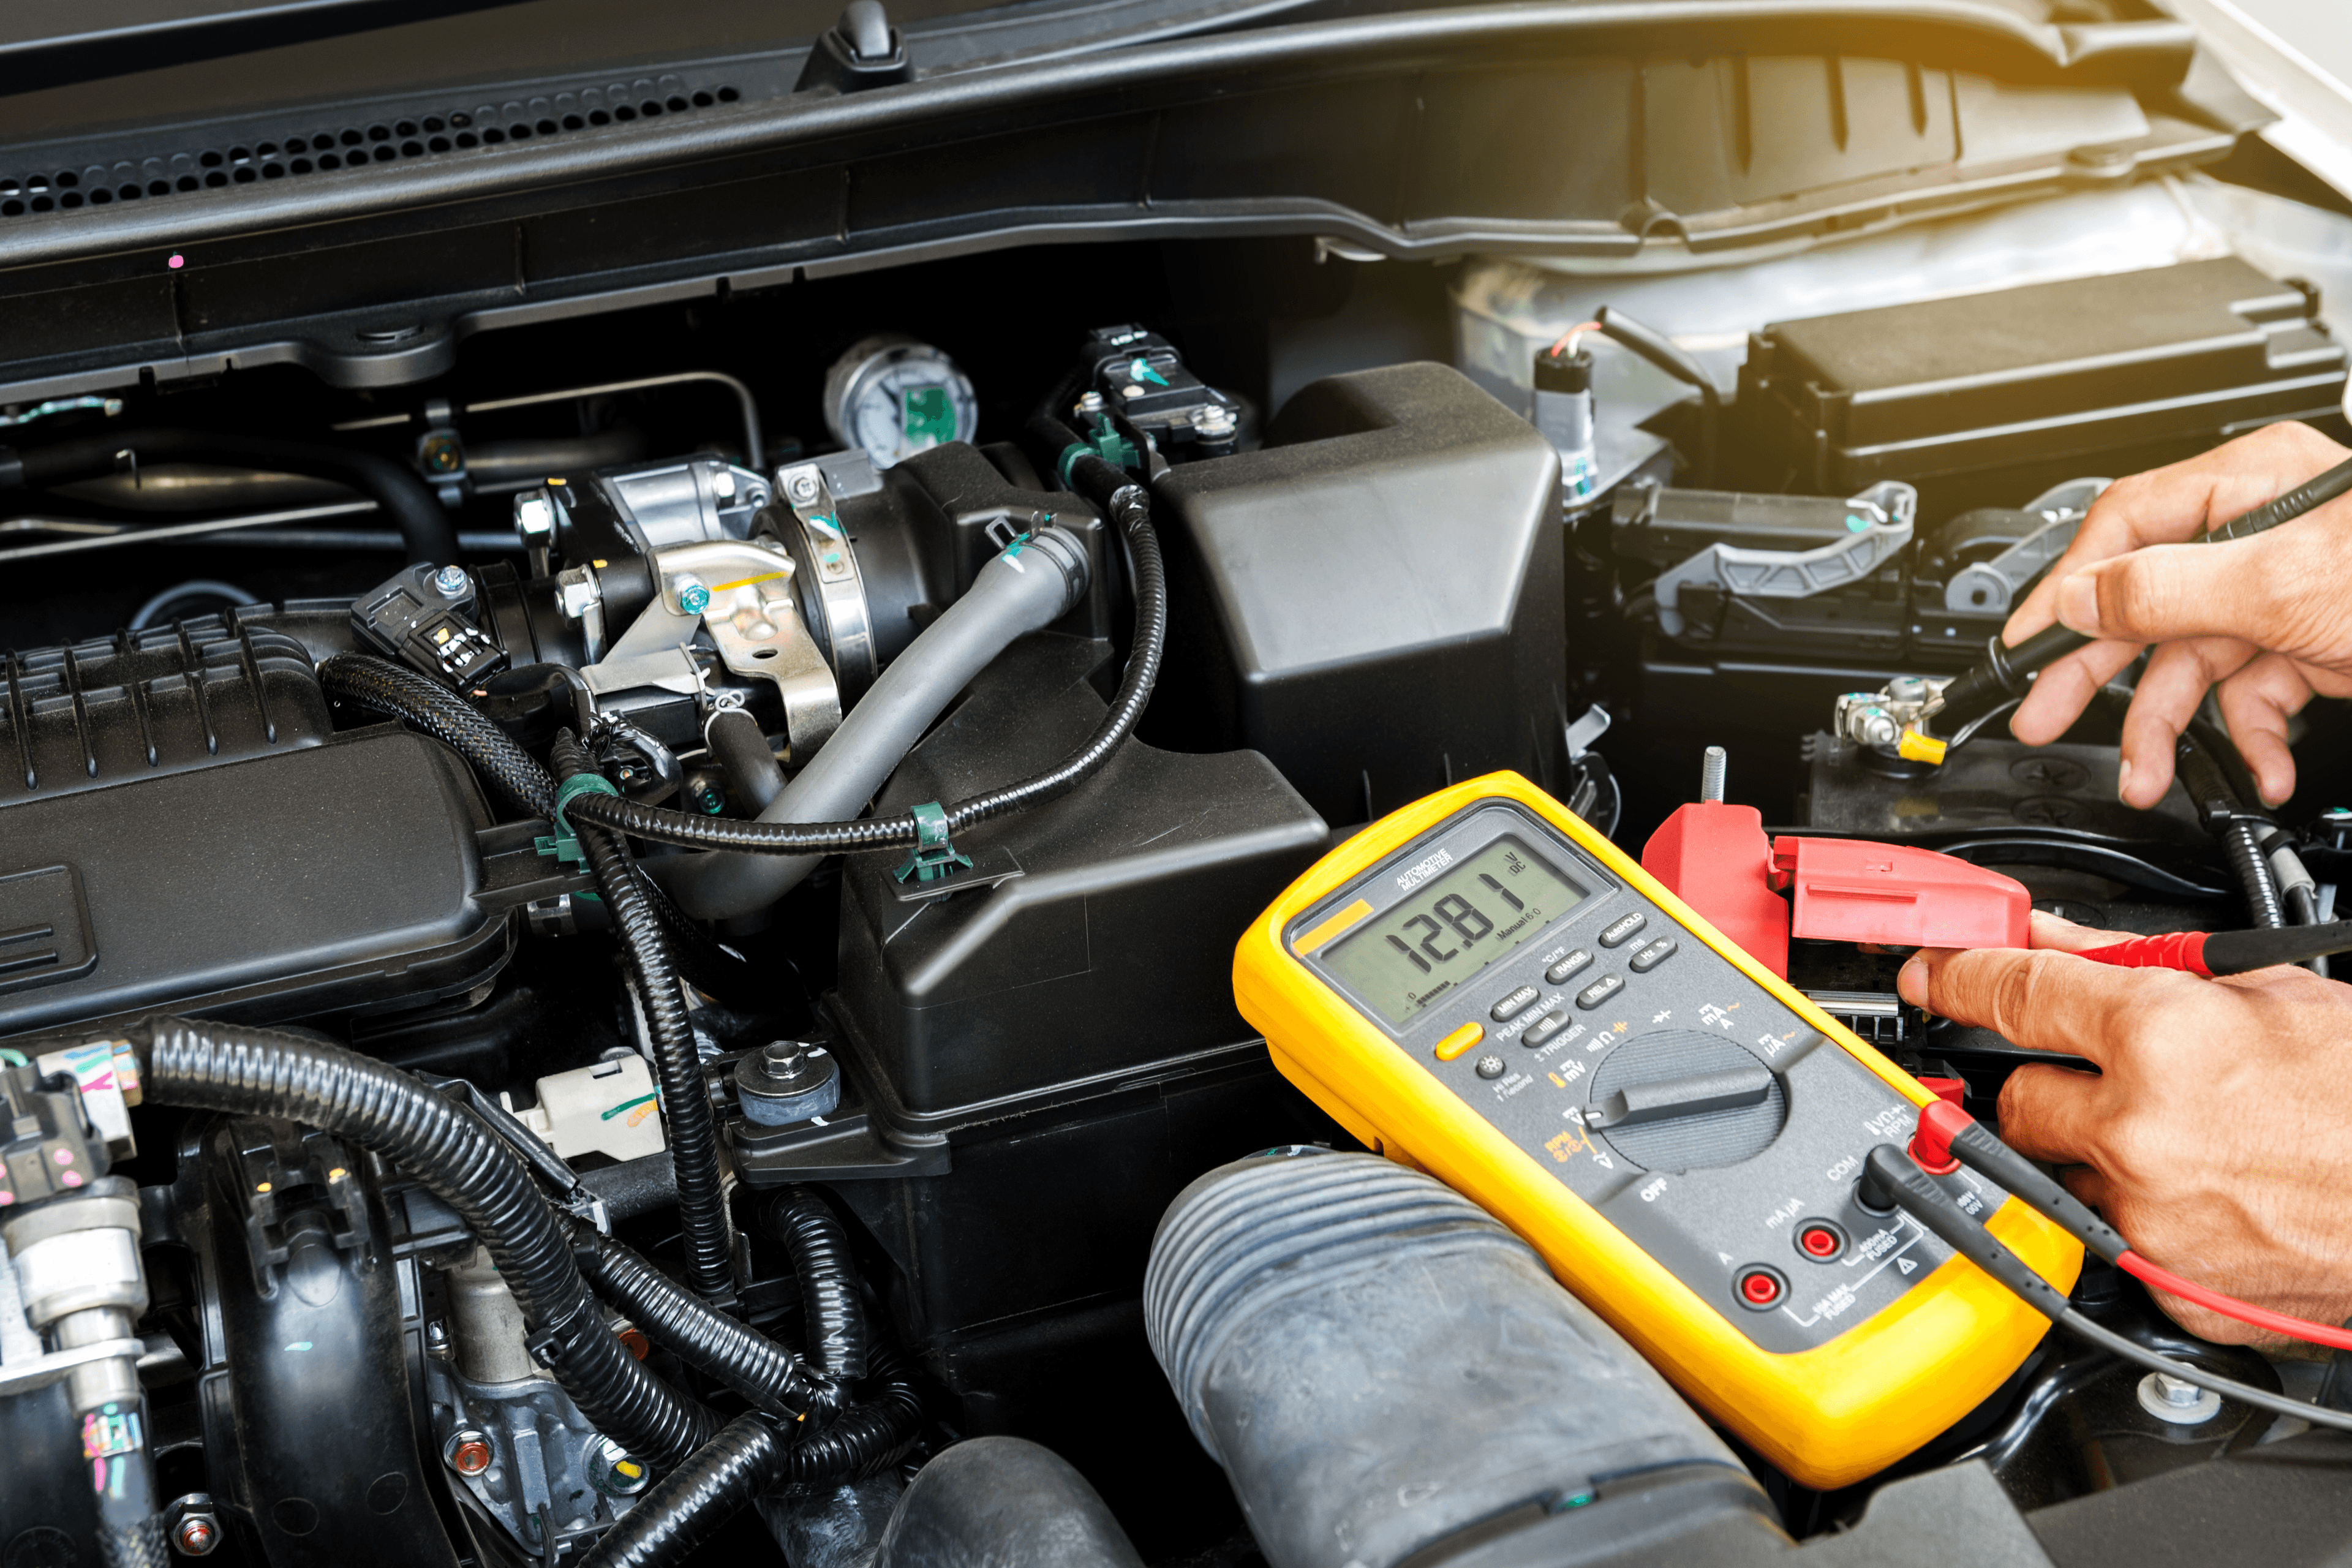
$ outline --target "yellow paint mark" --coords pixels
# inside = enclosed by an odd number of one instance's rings
[[[1359,899],[1299,936],[1293,942],[1294,952],[1305,953],[1318,948],[1360,921],[1370,913],[1371,907],[1367,900]]]
[[[257,1184],[256,1189],[257,1193],[265,1194],[271,1192],[273,1184],[265,1181]]]
[[[1445,1037],[1435,1047],[1434,1053],[1438,1060],[1450,1061],[1455,1059],[1480,1043],[1484,1037],[1483,1026],[1475,1022],[1464,1025]]]
[[[347,1169],[341,1167],[331,1168],[327,1173],[328,1179],[331,1181],[343,1179],[348,1173]]]
[[[717,593],[751,585],[765,582],[782,580],[789,576],[788,573],[777,572],[714,585],[711,591]]]

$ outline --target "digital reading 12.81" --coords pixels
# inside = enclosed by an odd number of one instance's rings
[[[1517,839],[1506,836],[1439,877],[1321,955],[1322,964],[1394,1025],[1403,1026],[1426,1005],[1537,935],[1546,925],[1590,896],[1590,890],[1570,881]]]

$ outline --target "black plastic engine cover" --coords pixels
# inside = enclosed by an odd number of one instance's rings
[[[1173,607],[1168,661],[1147,734],[1189,750],[1256,749],[1331,823],[1364,822],[1462,779],[1509,767],[1558,792],[1566,763],[1563,547],[1557,455],[1546,438],[1459,373],[1438,363],[1412,363],[1329,377],[1300,390],[1269,426],[1265,448],[1184,465],[1158,484]]]
[[[512,949],[508,907],[534,894],[555,864],[530,854],[531,823],[494,827],[472,775],[446,747],[394,726],[376,726],[223,765],[0,805],[0,932],[19,934],[0,954],[30,961],[0,975],[0,1037],[168,1008],[257,1023],[427,998],[466,991],[495,974]]]

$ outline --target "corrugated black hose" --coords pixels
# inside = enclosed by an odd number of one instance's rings
[[[652,1050],[676,1174],[686,1265],[693,1288],[708,1300],[731,1300],[734,1288],[730,1242],[718,1150],[718,1130],[697,1047],[666,936],[625,846],[617,836],[580,822],[579,837],[634,975]],[[584,751],[567,730],[559,733],[551,755],[562,780],[595,771]],[[576,800],[566,811],[576,819],[580,816]]]
[[[1066,794],[1102,767],[1128,736],[1148,705],[1160,666],[1167,620],[1166,580],[1147,492],[1116,466],[1088,454],[1072,463],[1071,483],[1103,511],[1127,544],[1134,577],[1135,621],[1131,650],[1109,709],[1088,740],[1055,767],[1013,785],[958,802],[944,811],[950,836],[989,820],[1049,802]],[[912,814],[834,822],[792,823],[734,819],[673,811],[599,795],[583,795],[566,805],[568,819],[655,842],[740,853],[800,856],[900,848],[917,845],[919,830]],[[1040,440],[1076,444],[1076,437],[1055,420],[1039,418],[1030,426]]]
[[[2244,892],[2252,924],[2262,929],[2281,929],[2288,923],[2276,882],[2261,844],[2276,825],[2246,813],[2242,794],[2223,760],[2229,743],[2201,721],[2192,721],[2176,742],[2176,775],[2200,819],[2216,833],[2227,862]]]
[[[771,1413],[831,1412],[840,1402],[840,1390],[828,1377],[813,1372],[787,1350],[745,1324],[704,1304],[625,1245],[583,1226],[575,1230],[575,1245],[581,1268],[600,1297],[619,1310],[653,1340],[695,1368]]]
[[[814,1482],[870,1475],[904,1456],[918,1436],[923,1420],[923,1406],[911,1365],[901,1352],[887,1342],[875,1345],[869,1355],[870,1369],[857,1403],[821,1429],[807,1436],[790,1450],[787,1477],[794,1482]]]
[[[467,760],[485,784],[502,802],[526,816],[551,818],[554,806],[554,786],[547,772],[497,724],[452,690],[405,667],[369,655],[338,653],[318,665],[319,683],[329,697],[394,717],[446,743]]]
[[[773,1199],[766,1215],[770,1229],[785,1246],[799,1280],[805,1322],[804,1340],[809,1356],[829,1375],[846,1384],[867,1374],[870,1337],[845,1230],[829,1206],[813,1190],[794,1184]]]
[[[730,1422],[687,1462],[656,1485],[583,1559],[579,1568],[654,1568],[681,1563],[743,1506],[783,1479],[786,1468],[786,1443],[761,1415],[748,1414]]]
[[[717,1428],[715,1416],[650,1374],[610,1331],[572,1255],[570,1224],[551,1208],[522,1163],[477,1117],[407,1073],[332,1044],[245,1026],[156,1016],[130,1032],[141,1054],[145,1094],[159,1102],[241,1114],[286,1118],[335,1132],[391,1160],[456,1210],[486,1246],[533,1331],[532,1351],[594,1426],[658,1468],[679,1464]]]

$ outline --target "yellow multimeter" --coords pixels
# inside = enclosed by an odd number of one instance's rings
[[[1727,941],[1601,836],[1521,776],[1503,772],[1455,785],[1377,822],[1324,858],[1276,900],[1240,942],[1234,974],[1239,1011],[1265,1035],[1278,1069],[1372,1148],[1433,1174],[1482,1205],[1537,1247],[1563,1283],[1613,1325],[1689,1396],[1804,1485],[1832,1489],[1874,1473],[1953,1424],[2007,1379],[2049,1327],[2048,1321],[1902,1215],[1864,1205],[1856,1184],[1874,1144],[1907,1144],[1929,1092]],[[2079,1244],[2000,1189],[1965,1170],[1943,1179],[1955,1196],[2042,1276],[2065,1290],[2081,1269]]]

